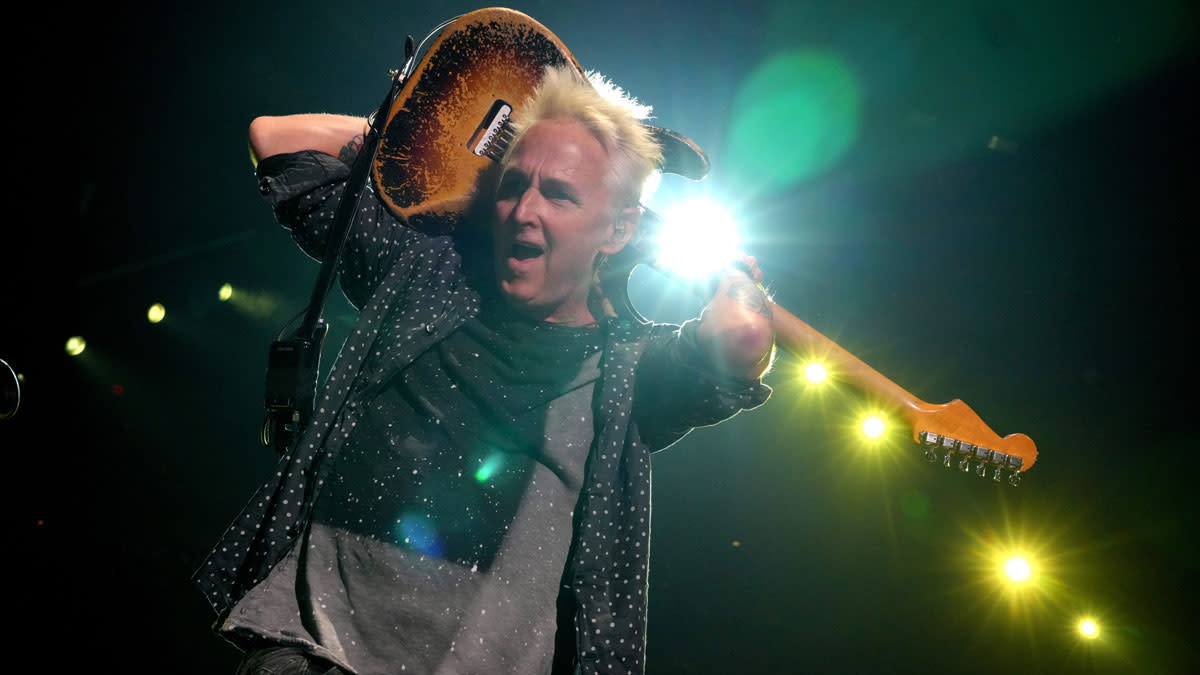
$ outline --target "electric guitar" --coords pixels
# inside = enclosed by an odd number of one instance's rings
[[[462,15],[440,27],[386,113],[370,175],[386,208],[412,228],[433,233],[450,233],[464,220],[480,181],[503,155],[511,138],[510,123],[539,82],[546,66],[569,66],[583,73],[583,69],[556,35],[530,17],[511,9],[489,8]],[[1038,458],[1035,443],[1025,434],[997,435],[961,400],[935,405],[919,399],[778,305],[772,309],[777,345],[796,355],[819,353],[841,379],[906,419],[914,440],[924,447],[926,459],[1014,486]],[[610,259],[601,283],[614,313],[639,316],[629,300],[626,285],[634,266],[652,263],[656,257],[650,245],[658,216],[648,211],[636,238],[620,253]],[[687,138],[666,128],[650,127],[665,151],[662,170],[696,180],[706,177],[710,165],[703,151]]]

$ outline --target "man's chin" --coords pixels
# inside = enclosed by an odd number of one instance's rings
[[[499,294],[509,308],[523,315],[540,320],[541,316],[545,310],[539,306],[535,294],[524,289],[520,283],[501,280],[499,284]]]

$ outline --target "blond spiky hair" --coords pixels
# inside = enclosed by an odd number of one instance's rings
[[[662,151],[651,132],[642,122],[650,118],[652,107],[641,104],[605,77],[593,71],[582,75],[571,66],[546,67],[541,82],[513,120],[514,140],[508,145],[509,153],[517,146],[524,133],[539,121],[557,118],[577,119],[600,141],[612,159],[610,186],[614,193],[616,209],[638,204],[643,184],[662,162]]]

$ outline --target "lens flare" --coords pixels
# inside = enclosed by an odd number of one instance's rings
[[[491,479],[503,465],[504,461],[504,455],[499,452],[495,452],[488,456],[476,471],[474,476],[476,481],[480,483],[484,483]]]
[[[218,293],[218,297],[221,302],[226,302],[232,298],[234,289],[231,284],[227,283],[220,287]]]
[[[434,522],[425,515],[414,513],[405,513],[396,521],[395,535],[401,543],[425,555],[441,558],[445,552],[445,546]]]
[[[731,107],[736,113],[731,121],[727,146],[731,149],[727,165],[755,189],[767,192],[780,190],[823,173],[835,165],[855,143],[858,136],[862,95],[860,86],[849,65],[835,53],[812,50],[790,50],[774,54],[757,66],[740,86]]]

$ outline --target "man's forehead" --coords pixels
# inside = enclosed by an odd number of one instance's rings
[[[566,163],[577,162],[582,164],[597,165],[602,168],[608,165],[608,153],[601,141],[581,122],[568,118],[552,118],[537,122],[526,131],[518,140],[507,160],[506,165],[520,159],[555,160]]]

